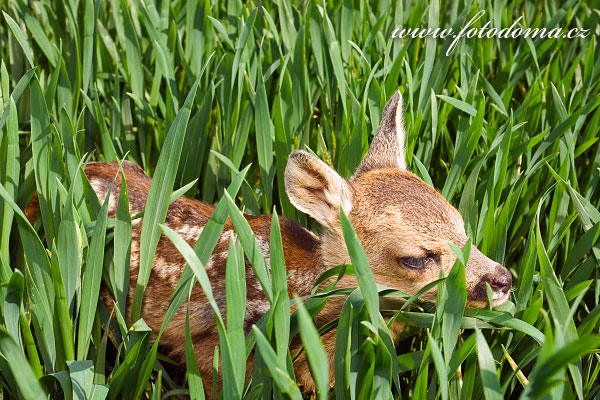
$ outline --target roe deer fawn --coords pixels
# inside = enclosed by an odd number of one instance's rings
[[[380,125],[369,149],[356,172],[349,180],[344,179],[322,161],[304,151],[295,151],[290,155],[285,172],[285,188],[291,202],[297,209],[313,217],[323,228],[319,237],[283,216],[279,218],[286,266],[289,274],[288,289],[290,294],[308,295],[320,274],[334,266],[350,262],[339,222],[340,207],[344,209],[363,245],[377,283],[412,293],[438,278],[441,268],[448,274],[456,258],[448,243],[462,247],[467,241],[462,216],[438,192],[406,169],[404,146],[405,133],[402,120],[402,100],[398,91],[385,106]],[[153,331],[158,331],[173,292],[186,261],[164,235],[159,241],[141,315]],[[485,256],[473,245],[466,268],[467,307],[480,308],[488,306],[486,283],[492,287],[494,307],[508,300],[513,277],[506,268]],[[200,287],[196,285],[193,290],[190,308],[190,327],[200,370],[209,397],[211,393],[213,350],[219,341],[213,313]],[[165,223],[193,246],[215,207],[197,200],[181,197],[170,205]],[[229,237],[233,228],[229,220],[206,268],[219,307],[225,307],[225,269]],[[131,216],[144,209],[151,180],[141,168],[130,162],[123,162],[123,169],[128,188]],[[247,261],[247,307],[245,315],[246,332],[269,309],[269,305]],[[184,338],[186,313],[183,305],[164,332],[161,341],[170,351],[169,355],[184,366],[185,360]],[[118,163],[88,163],[85,172],[99,199],[103,201],[118,170]],[[271,217],[245,215],[268,262]],[[137,280],[141,224],[134,225],[131,246],[131,283],[126,312],[130,317],[132,294]],[[315,389],[305,356],[301,356],[294,363],[297,381],[307,392]],[[344,298],[331,298],[327,305],[315,319],[318,327],[338,317]],[[332,383],[335,330],[321,336],[329,358]],[[111,193],[109,212],[114,217],[120,188],[120,174]],[[338,286],[356,285],[355,276],[344,276]],[[433,289],[423,297],[434,302],[437,293]],[[110,295],[104,290],[102,297],[110,308]]]

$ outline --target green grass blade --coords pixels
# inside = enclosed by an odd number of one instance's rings
[[[185,337],[185,342],[186,362],[187,376],[190,395],[190,399],[196,400],[197,399],[203,400],[205,399],[203,383],[200,375],[191,337],[190,333],[189,316],[189,302],[186,316]]]
[[[75,359],[74,341],[73,334],[73,326],[71,320],[67,299],[59,265],[60,255],[55,247],[53,247],[53,254],[59,256],[51,258],[51,271],[54,288],[56,303],[56,312],[58,315],[58,323],[62,340],[62,346],[64,350],[64,357],[66,361],[71,361]]]
[[[25,274],[27,291],[29,299],[29,307],[36,334],[41,355],[47,368],[53,371],[56,366],[55,341],[53,320],[55,301],[48,255],[39,237],[21,210],[8,194],[2,184],[0,184],[0,195],[8,206],[12,208],[17,218],[17,224],[25,252],[26,266]]]
[[[446,400],[449,398],[448,387],[448,374],[442,353],[438,345],[435,340],[431,335],[431,333],[428,333],[430,347],[431,349],[431,354],[437,374],[439,381],[440,390],[442,399]]]
[[[83,239],[79,227],[78,220],[73,204],[73,199],[76,183],[69,190],[66,202],[63,208],[63,218],[58,229],[57,247],[61,279],[64,286],[65,298],[68,310],[74,315],[73,311],[75,307],[76,297],[77,292],[81,287],[82,250],[83,244]]]
[[[11,97],[7,110],[9,111],[6,133],[6,150],[0,149],[0,157],[5,159],[3,183],[9,195],[14,199],[17,197],[19,181],[19,158],[20,154],[18,134],[18,118],[16,106],[14,101]],[[14,212],[9,206],[0,206],[0,210],[2,210],[2,215],[0,215],[2,224],[0,232],[0,252],[4,254],[10,261],[9,246],[10,233],[12,226]]]
[[[85,268],[83,271],[81,295],[81,303],[77,336],[77,360],[82,361],[86,359],[88,355],[92,331],[92,327],[94,320],[98,303],[98,299],[104,259],[104,251],[106,236],[106,230],[108,215],[108,208],[110,200],[110,195],[115,181],[113,181],[98,215],[92,236]]]
[[[316,384],[318,396],[319,399],[327,399],[329,388],[329,362],[324,348],[316,328],[304,304],[300,301],[299,297],[295,296],[299,318],[299,328],[300,334],[304,348],[307,354],[308,361]]]
[[[270,244],[270,265],[272,277],[273,292],[276,299],[274,306],[271,310],[271,314],[273,323],[276,328],[274,332],[277,356],[281,363],[286,362],[288,353],[290,329],[290,304],[287,283],[287,274],[284,257],[284,253],[278,215],[275,209],[271,219]]]
[[[479,363],[481,380],[483,385],[484,395],[487,400],[503,399],[503,392],[496,374],[496,370],[494,358],[484,337],[480,330],[476,329],[475,333],[477,345],[477,351]]]
[[[19,394],[26,399],[36,399],[47,398],[39,383],[32,371],[20,347],[8,333],[2,328],[0,328],[0,353],[5,360],[11,360],[7,363],[10,369],[10,372],[15,379],[18,386]]]
[[[274,301],[273,289],[267,265],[258,242],[253,233],[248,223],[227,192],[226,191],[225,196],[229,209],[229,214],[238,237],[243,247],[245,253],[248,258],[259,281],[267,299],[272,305]]]
[[[176,175],[177,167],[192,106],[199,83],[199,77],[188,95],[183,106],[179,111],[170,129],[161,153],[148,195],[145,209],[151,211],[144,215],[140,243],[140,262],[139,273],[132,308],[132,320],[136,320],[140,317],[143,295],[148,282],[154,258],[154,253],[160,237],[160,230],[158,225],[164,221],[166,216],[169,198],[172,190]]]
[[[33,60],[33,53],[28,41],[25,35],[19,26],[7,13],[3,11],[2,13],[7,24],[15,38],[21,47],[23,53],[29,64],[30,69],[35,67]]]
[[[22,306],[24,290],[24,278],[21,272],[17,270],[12,275],[8,283],[7,291],[3,306],[4,326],[7,332],[17,343],[21,343],[21,334],[19,321],[20,315],[20,310]]]
[[[466,282],[465,273],[465,267],[471,248],[471,241],[468,240],[463,249],[456,251],[464,257],[458,257],[445,282],[444,288],[448,301],[446,302],[442,323],[442,331],[444,358],[447,366],[449,362],[458,340],[460,324],[467,300]],[[432,356],[436,353],[432,343]]]
[[[373,323],[377,323],[380,319],[379,314],[379,299],[374,276],[363,248],[349,220],[344,211],[340,207],[340,216],[342,229],[350,257],[352,261],[362,294],[363,294],[370,318]]]
[[[273,127],[271,122],[264,83],[262,83],[262,78],[259,78],[259,84],[256,90],[255,119],[256,127],[257,154],[259,165],[261,169],[261,180],[264,192],[263,195],[263,210],[266,212],[271,209],[272,199],[272,184],[274,168],[273,161],[273,147],[272,143]]]
[[[274,382],[282,393],[293,399],[302,399],[302,396],[298,387],[287,373],[285,365],[282,365],[278,360],[275,352],[262,332],[255,326],[252,327],[253,331],[256,337],[257,348],[268,369],[270,374],[273,378]]]
[[[229,344],[229,350],[232,360],[245,360],[246,356],[246,345],[244,327],[244,318],[246,314],[246,287],[245,264],[243,250],[239,242],[233,239],[233,235],[230,235],[226,270],[227,326],[227,336]],[[223,380],[228,384],[235,384],[237,387],[237,393],[243,393],[243,389],[246,373],[246,366],[244,362],[232,362],[232,369],[234,374],[229,381]]]
[[[116,219],[114,231],[114,246],[113,267],[110,271],[111,280],[111,284],[114,291],[116,302],[121,308],[125,308],[130,279],[130,262],[132,223],[129,208],[129,198],[127,188],[127,183],[124,175],[121,169],[121,177],[119,197],[117,202]]]
[[[44,96],[38,79],[33,79],[30,84],[31,129],[32,149],[32,155],[35,162],[35,177],[41,214],[44,227],[44,232],[50,242],[55,236],[53,212],[58,211],[53,208],[55,199],[50,198],[52,192],[50,180],[51,178],[51,154],[52,138],[50,124],[50,118]]]

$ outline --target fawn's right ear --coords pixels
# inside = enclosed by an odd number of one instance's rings
[[[305,151],[297,150],[290,154],[285,171],[285,189],[292,204],[299,210],[311,216],[322,225],[329,227],[335,226],[339,220],[340,206],[348,214],[352,207],[352,193],[348,182],[321,160]]]
[[[355,176],[374,169],[381,168],[398,168],[404,170],[406,169],[405,153],[405,137],[406,135],[403,122],[403,104],[401,95],[398,90],[388,102],[383,110],[381,122],[369,148],[356,172]]]

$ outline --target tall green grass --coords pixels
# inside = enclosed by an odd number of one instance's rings
[[[302,397],[291,367],[290,341],[299,333],[321,398],[531,398],[590,399],[600,397],[600,244],[600,145],[600,82],[598,1],[526,2],[509,0],[441,2],[358,0],[248,3],[196,1],[0,0],[0,314],[0,391],[5,397],[123,398],[205,397],[189,333],[186,338],[186,378],[174,377],[170,361],[160,353],[160,339],[151,344],[149,327],[137,319],[159,235],[165,232],[188,261],[172,299],[162,329],[188,297],[193,283],[201,285],[215,311],[220,342],[215,367],[223,376],[223,398]],[[278,221],[272,218],[270,272],[242,212],[281,214],[312,228],[313,222],[294,209],[283,190],[283,172],[291,150],[307,148],[348,178],[353,172],[377,127],[386,101],[399,87],[404,96],[409,168],[438,189],[463,215],[470,238],[485,254],[508,267],[515,278],[512,299],[498,310],[463,310],[466,255],[456,249],[458,260],[448,277],[439,279],[437,307],[375,284],[367,260],[346,216],[340,216],[353,264],[345,273],[356,273],[360,289],[328,289],[305,299],[289,298]],[[128,258],[132,218],[127,211],[128,196],[122,189],[116,218],[108,218],[106,204],[99,203],[81,170],[86,161],[125,159],[137,162],[154,178],[142,229],[142,258],[130,325],[123,317],[129,279]],[[586,39],[466,39],[447,57],[448,40],[391,40],[394,27],[453,27],[456,31],[481,8],[487,12],[474,26],[508,27],[520,15],[527,27],[590,28]],[[162,224],[169,201],[182,193],[218,205],[194,249]],[[336,387],[330,390],[324,350],[317,337],[332,326],[317,330],[310,317],[320,310],[327,296],[348,296],[337,324]],[[218,310],[204,267],[230,215],[239,239],[231,241],[227,266],[227,310]],[[249,258],[272,308],[244,340],[243,321],[245,298],[244,254]],[[98,302],[101,275],[117,300],[113,319]],[[400,311],[379,310],[378,295],[410,297]],[[31,227],[22,211],[37,190],[41,217]],[[390,317],[408,325],[395,349],[385,324]],[[246,381],[246,358],[254,350],[255,359],[250,381]],[[296,303],[297,311],[290,319],[290,307]]]

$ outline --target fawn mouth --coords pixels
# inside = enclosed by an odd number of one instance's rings
[[[492,302],[492,307],[496,307],[499,306],[504,303],[509,299],[510,294],[510,290],[506,291],[496,292],[493,293]]]
[[[508,300],[510,296],[511,288],[507,288],[509,287],[493,290],[492,291],[492,298],[488,300],[487,293],[484,288],[481,287],[484,285],[477,285],[479,286],[469,291],[467,299],[467,308],[485,308],[489,307],[489,300],[491,300],[493,308],[500,306]]]

